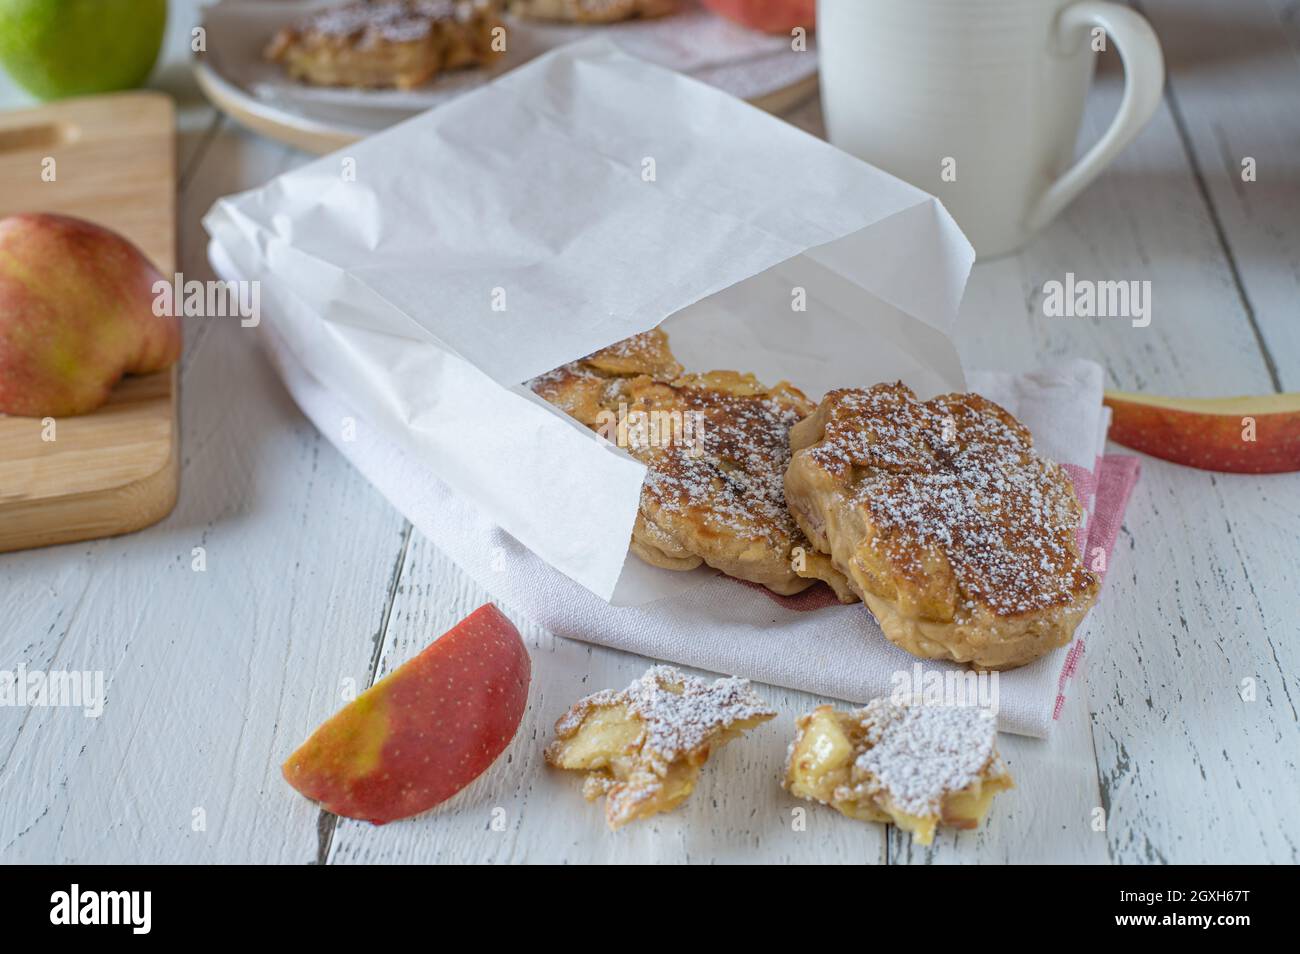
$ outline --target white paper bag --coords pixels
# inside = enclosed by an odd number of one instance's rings
[[[625,561],[645,467],[532,395],[521,381],[663,322],[677,357],[690,370],[751,370],[768,383],[787,378],[816,399],[825,389],[901,379],[923,396],[965,387],[960,364],[948,336],[974,252],[936,199],[756,109],[696,81],[630,57],[603,40],[558,49],[457,100],[214,206],[204,221],[215,243],[241,278],[259,281],[278,336],[302,365],[372,426],[544,560],[603,599],[634,603],[668,594],[699,579]]]

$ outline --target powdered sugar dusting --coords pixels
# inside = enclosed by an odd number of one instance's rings
[[[572,377],[594,379],[601,376],[582,367],[579,362],[571,362],[538,375],[524,383],[524,387],[540,394],[544,392],[548,386],[563,382]]]
[[[664,345],[650,332],[633,335],[620,340],[596,353],[591,357],[606,356],[622,358],[638,358],[650,361],[658,360],[662,352]]]
[[[1075,533],[1082,516],[1068,476],[1060,466],[1033,454],[1030,433],[1003,409],[975,394],[952,394],[921,403],[901,384],[832,392],[825,399],[832,404],[823,441],[802,452],[849,487],[853,505],[868,510],[878,546],[899,573],[917,578],[936,572],[932,551],[940,550],[956,579],[959,611],[987,605],[995,614],[1007,616],[1069,603],[1097,583],[1081,564]]]
[[[662,331],[657,329],[617,343],[590,356],[535,377],[526,383],[534,392],[610,440],[614,439],[647,467],[634,541],[678,559],[690,554],[727,573],[781,592],[804,587],[790,559],[796,546],[811,549],[785,503],[784,477],[791,459],[789,429],[814,409],[804,394],[784,381],[768,389],[752,375],[722,370],[683,375]]]
[[[590,20],[602,22],[631,18],[637,16],[656,16],[671,10],[673,0],[566,0],[560,7],[565,18],[582,22]],[[547,11],[555,10],[555,4],[534,5],[524,0],[511,6],[513,12],[528,11],[535,6],[544,6]],[[545,16],[557,14],[541,14]]]
[[[803,539],[786,505],[783,478],[791,457],[788,430],[808,413],[800,402],[775,394],[738,395],[707,388],[679,387],[669,402],[651,402],[652,407],[667,407],[702,416],[698,447],[670,446],[643,455],[649,467],[644,488],[663,513],[700,519],[709,530],[744,539],[758,540],[785,553],[794,541]]]
[[[422,39],[430,35],[434,22],[442,20],[464,19],[464,8],[451,0],[389,0],[389,2],[367,3],[354,3],[328,9],[306,19],[297,27],[301,32],[313,31],[322,35],[354,38],[370,34],[392,42],[409,42]]]
[[[657,328],[621,340],[601,350],[538,375],[523,384],[548,400],[552,399],[554,387],[575,380],[609,380],[606,398],[617,403],[628,380],[639,375],[647,375],[656,380],[670,380],[681,373],[681,368],[669,350],[666,334]]]
[[[983,776],[995,759],[996,717],[990,709],[975,706],[897,705],[886,699],[876,699],[854,713],[861,718],[869,748],[856,759],[855,768],[868,777],[868,787],[886,796],[897,809],[909,815],[931,816],[940,814],[943,797],[962,790]]]
[[[574,397],[583,381],[608,380],[601,403],[611,408],[630,398],[629,411],[652,415],[658,413],[677,414],[692,422],[692,441],[641,440],[636,429],[628,429],[628,451],[648,466],[643,493],[655,502],[655,522],[663,526],[668,518],[701,525],[710,533],[765,544],[785,559],[792,546],[807,543],[785,504],[784,476],[791,459],[789,429],[812,409],[804,395],[787,385],[767,390],[750,376],[724,372],[685,376],[672,382],[640,382],[593,371],[584,363],[599,358],[658,358],[658,345],[636,335],[579,362],[570,363],[531,379],[525,386],[572,414],[576,407]]]
[[[644,722],[646,734],[643,750],[669,762],[709,744],[717,734],[742,721],[771,718],[776,714],[751,687],[748,680],[728,676],[711,682],[702,678],[686,675],[674,667],[658,664],[624,690],[604,690],[587,697],[575,705],[556,725],[557,733],[562,737],[575,731],[592,708],[622,705]]]

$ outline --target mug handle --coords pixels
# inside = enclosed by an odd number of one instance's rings
[[[1164,80],[1164,62],[1158,39],[1146,19],[1127,7],[1102,0],[1082,0],[1062,10],[1055,27],[1058,42],[1067,42],[1086,26],[1100,26],[1114,42],[1125,68],[1125,87],[1117,115],[1101,138],[1071,167],[1050,185],[1029,212],[1025,225],[1031,230],[1039,229],[1061,212],[1137,135],[1153,115],[1161,100]]]

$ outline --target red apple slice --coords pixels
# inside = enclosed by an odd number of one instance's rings
[[[712,12],[743,26],[771,34],[788,34],[796,27],[803,27],[809,30],[814,28],[816,19],[815,0],[703,0],[703,5]]]
[[[1113,409],[1113,418],[1109,438],[1117,443],[1160,458],[1203,470],[1258,474],[1300,471],[1300,393],[1204,399],[1176,398],[1108,392],[1104,402]]]
[[[516,734],[525,708],[531,671],[530,658],[515,626],[494,606],[487,603],[413,658],[360,695],[318,728],[283,765],[283,776],[294,788],[332,813],[380,824],[420,813],[450,798],[473,781],[494,762]]]

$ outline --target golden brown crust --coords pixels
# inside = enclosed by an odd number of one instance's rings
[[[845,576],[835,567],[832,559],[826,554],[819,552],[805,539],[792,549],[792,566],[797,575],[808,580],[821,580],[827,584],[841,603],[848,604],[858,602],[859,598],[853,590]]]
[[[368,88],[391,87],[406,89],[420,86],[442,71],[485,64],[499,55],[493,46],[493,30],[502,26],[491,5],[467,0],[386,0],[376,3],[351,3],[327,9],[280,30],[263,53],[266,60],[283,65],[290,76],[311,85]]]
[[[798,390],[784,382],[767,389],[751,375],[723,370],[699,375],[683,375],[670,384],[640,381],[631,385],[629,411],[674,420],[695,420],[695,441],[672,441],[628,447],[630,452],[649,467],[640,507],[642,532],[650,538],[671,541],[670,554],[692,554],[730,576],[760,584],[783,596],[800,592],[816,581],[800,577],[793,568],[794,548],[804,542],[785,505],[782,477],[789,458],[788,437],[789,427],[811,411],[812,404]]]
[[[829,805],[846,816],[864,821],[891,822],[912,833],[920,844],[930,844],[938,825],[969,829],[980,825],[995,794],[1014,785],[996,750],[996,717],[989,709],[957,706],[901,705],[878,698],[861,708],[841,712],[825,704],[796,720],[797,733],[789,748],[783,785],[795,796]]]
[[[666,333],[658,328],[623,340],[584,358],[562,366],[530,380],[526,385],[535,393],[588,427],[597,429],[628,400],[628,385],[634,380],[643,376],[649,381],[671,381],[682,373],[682,367],[671,354]]]
[[[678,6],[677,0],[511,0],[510,11],[512,15],[534,19],[591,24],[610,23],[636,18],[656,18],[675,12]]]
[[[949,394],[922,403],[902,384],[830,391],[815,413],[792,429],[793,458],[785,480],[786,496],[796,521],[819,551],[827,553],[874,614],[888,638],[917,656],[953,660],[998,670],[1022,665],[1066,643],[1096,597],[1099,583],[1082,565],[1076,536],[1081,514],[1069,477],[1061,467],[1034,454],[1029,432],[1005,410],[976,394]]]
[[[561,769],[587,772],[582,793],[589,800],[606,795],[606,817],[611,830],[630,822],[672,809],[688,798],[711,752],[745,731],[776,716],[745,680],[732,677],[710,681],[685,674],[672,667],[661,665],[653,667],[623,691],[603,690],[577,701],[556,723],[556,739],[544,751],[548,764]]]
[[[683,368],[672,353],[666,332],[656,328],[649,331],[626,338],[587,357],[578,363],[599,373],[609,376],[638,377],[643,375],[659,381],[670,381],[683,373]]]
[[[828,559],[798,559],[797,549],[814,553],[791,517],[784,500],[783,476],[789,461],[789,427],[812,411],[812,402],[786,381],[769,389],[752,375],[728,370],[686,375],[671,354],[666,334],[658,329],[629,339],[528,382],[535,393],[622,447],[648,467],[631,546],[632,552],[652,565],[681,572],[706,564],[739,579],[758,583],[781,595],[794,595],[822,579],[830,583],[843,602],[857,600]]]

